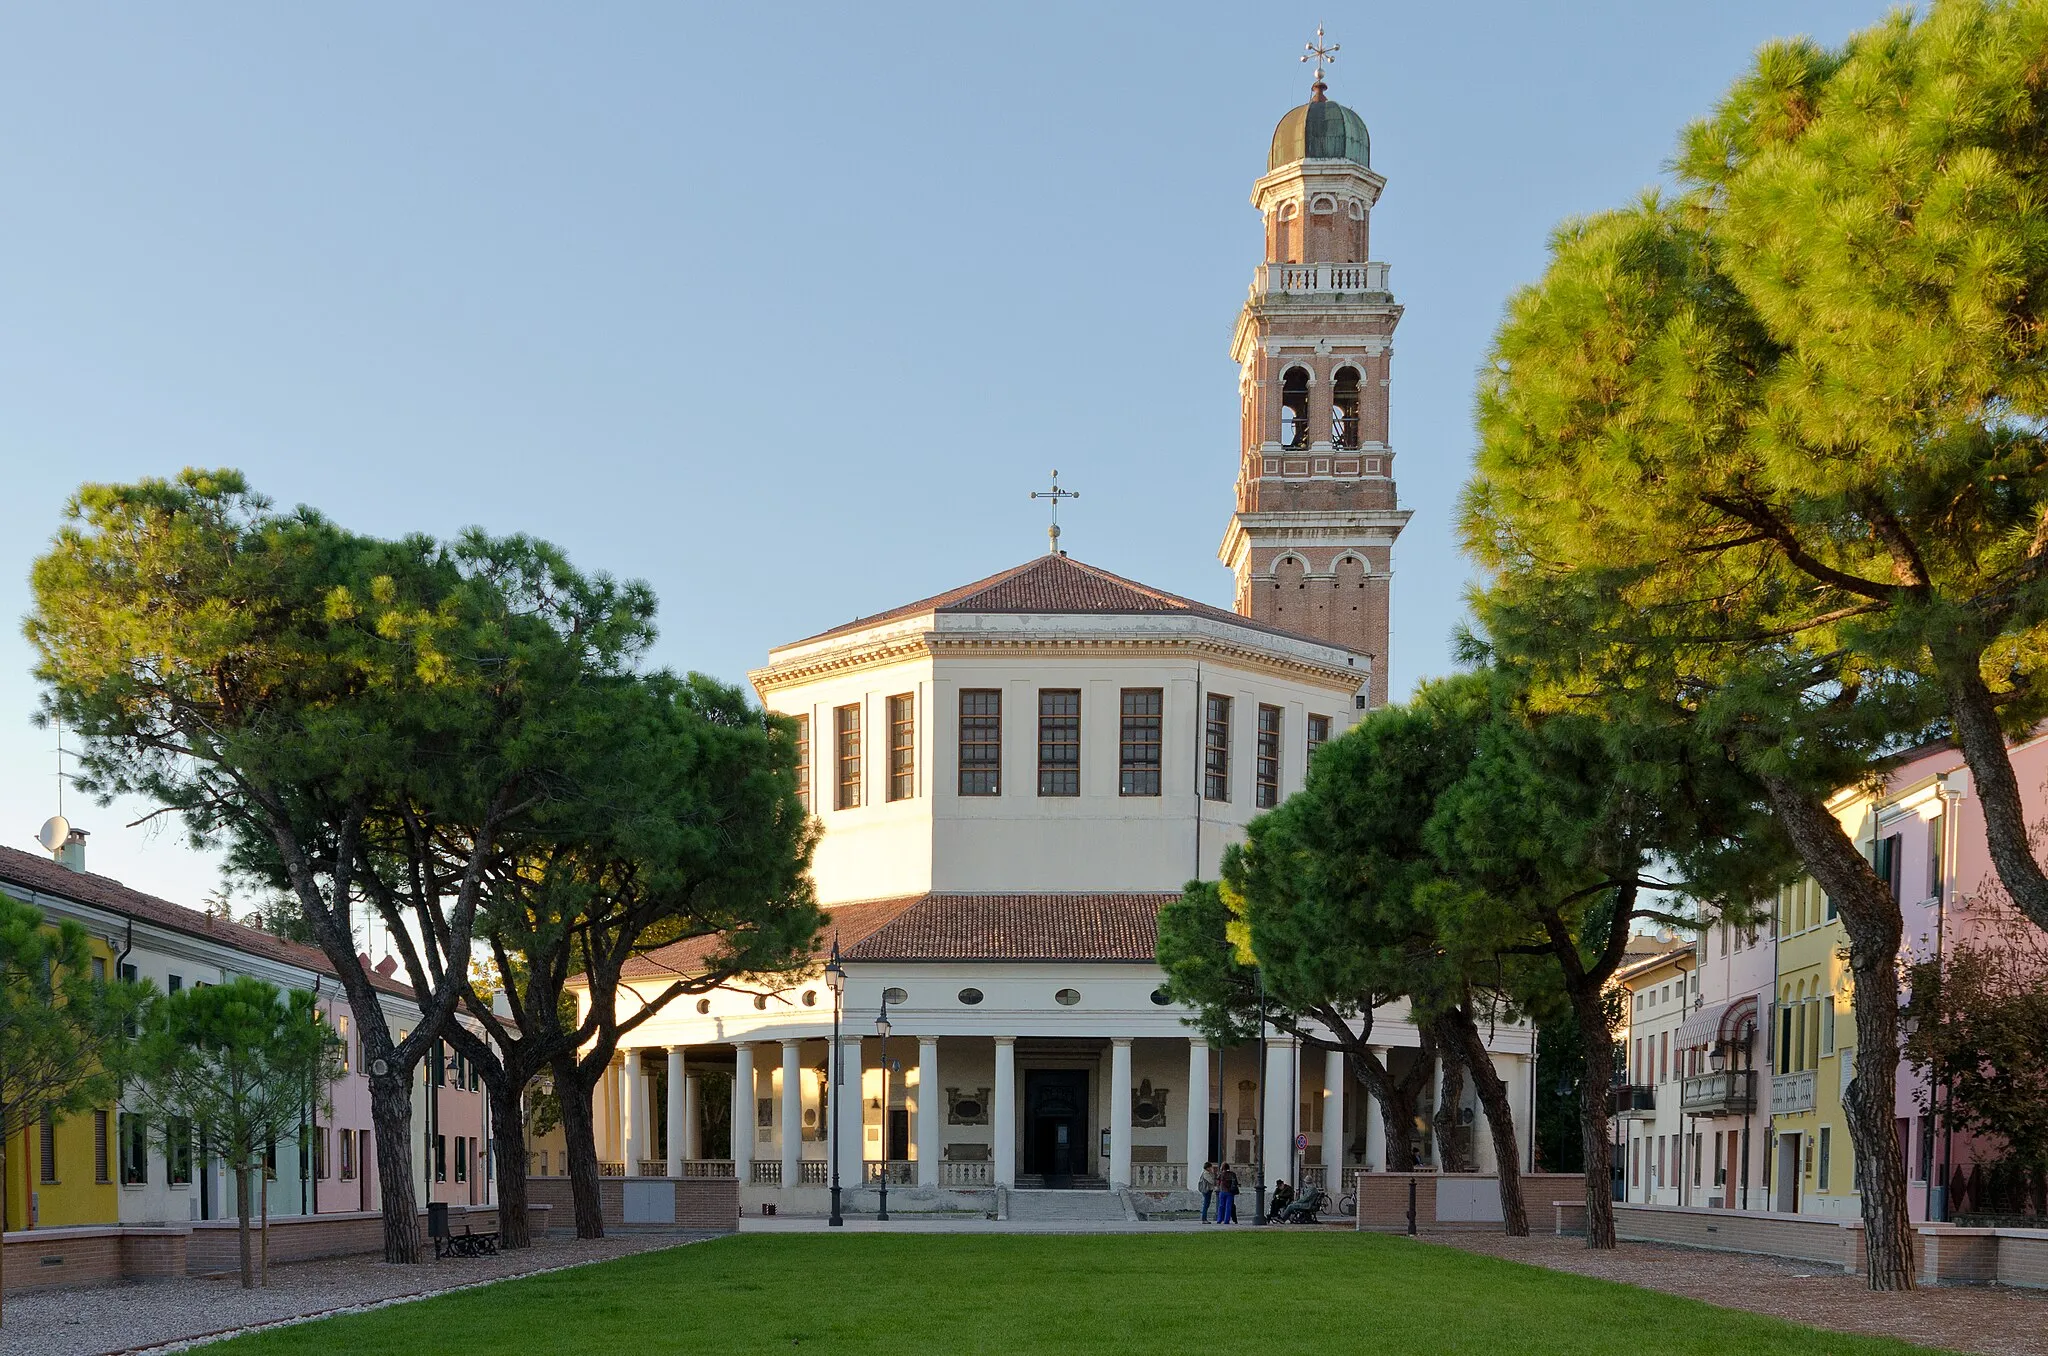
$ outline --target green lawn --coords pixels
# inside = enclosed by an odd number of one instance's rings
[[[1065,1236],[999,1235],[749,1235],[481,1288],[477,1290],[243,1338],[222,1348],[228,1355],[453,1352],[466,1356],[533,1356],[534,1352],[653,1353],[868,1353],[909,1356],[943,1353],[1296,1353],[1614,1353],[1618,1356],[1742,1353],[1746,1356],[1923,1352],[1900,1343],[1828,1334],[1688,1300],[1375,1234],[1246,1233]]]

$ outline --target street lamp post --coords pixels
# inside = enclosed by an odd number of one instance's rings
[[[1258,1045],[1257,1116],[1255,1124],[1255,1227],[1266,1224],[1266,1190],[1264,1180],[1266,1165],[1264,1157],[1266,1126],[1266,1085],[1268,1058],[1267,1045],[1268,1041],[1263,972],[1262,967],[1257,973],[1257,994],[1260,1020]]]
[[[890,1069],[887,1043],[892,1027],[887,1017],[888,991],[884,989],[881,1008],[875,1024],[875,1030],[881,1041],[880,1062],[882,1067],[883,1081],[881,1108],[882,1148],[879,1177],[879,1198],[878,1221],[887,1222],[888,1137],[891,1093],[889,1074]]]
[[[829,1227],[843,1227],[844,1221],[841,1210],[840,1139],[841,1104],[844,1098],[843,1048],[840,1037],[841,1010],[846,978],[835,936],[831,956],[825,969],[826,982],[833,996],[833,1030],[832,1051],[834,1076],[830,1097],[830,1135],[831,1175]]]

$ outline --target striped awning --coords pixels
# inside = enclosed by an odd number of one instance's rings
[[[1754,1022],[1758,1008],[1757,996],[1752,994],[1697,1009],[1678,1029],[1673,1042],[1675,1048],[1709,1047],[1736,1039],[1745,1021]]]

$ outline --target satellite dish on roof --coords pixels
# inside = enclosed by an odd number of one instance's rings
[[[65,817],[59,815],[51,818],[42,825],[37,836],[38,841],[47,851],[53,854],[57,853],[69,839],[71,832],[71,825]]]

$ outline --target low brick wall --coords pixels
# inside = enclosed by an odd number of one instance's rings
[[[1370,1230],[1406,1230],[1409,1182],[1415,1182],[1417,1229],[1432,1231],[1499,1230],[1497,1178],[1490,1174],[1397,1173],[1354,1170],[1348,1178],[1359,1199],[1359,1228]],[[1533,1229],[1544,1227],[1552,1200],[1582,1199],[1585,1182],[1581,1174],[1528,1173],[1521,1177],[1523,1201]]]
[[[670,1229],[736,1230],[740,1208],[738,1183],[731,1179],[640,1177],[604,1177],[599,1181],[601,1210],[607,1230]],[[556,1227],[574,1227],[574,1204],[570,1180],[565,1176],[528,1177],[527,1188],[530,1203],[551,1205]],[[628,1222],[625,1204],[629,1184],[633,1186],[638,1203],[644,1206],[654,1200],[667,1200],[664,1188],[673,1193],[673,1221],[657,1218],[652,1222]]]
[[[377,1212],[350,1212],[307,1216],[272,1217],[269,1222],[268,1261],[273,1265],[328,1257],[381,1252],[384,1245],[382,1218]],[[238,1271],[239,1267],[239,1223],[232,1219],[191,1223],[191,1236],[187,1254],[187,1269],[195,1275]],[[499,1223],[496,1206],[452,1206],[449,1212],[452,1233],[496,1231]],[[252,1224],[251,1250],[262,1248],[260,1230]],[[427,1214],[420,1211],[420,1230],[425,1247]]]
[[[184,1227],[153,1227],[83,1226],[17,1231],[4,1235],[4,1283],[6,1292],[98,1285],[133,1278],[185,1274],[188,1232]]]
[[[1657,1242],[1707,1249],[1764,1254],[1857,1271],[1861,1260],[1861,1221],[1801,1215],[1617,1203],[1614,1207],[1617,1239]]]
[[[1998,1256],[1995,1279],[2000,1284],[2029,1288],[2048,1289],[2048,1230],[2038,1229],[2015,1230],[2001,1229],[1995,1231],[1998,1242]]]

